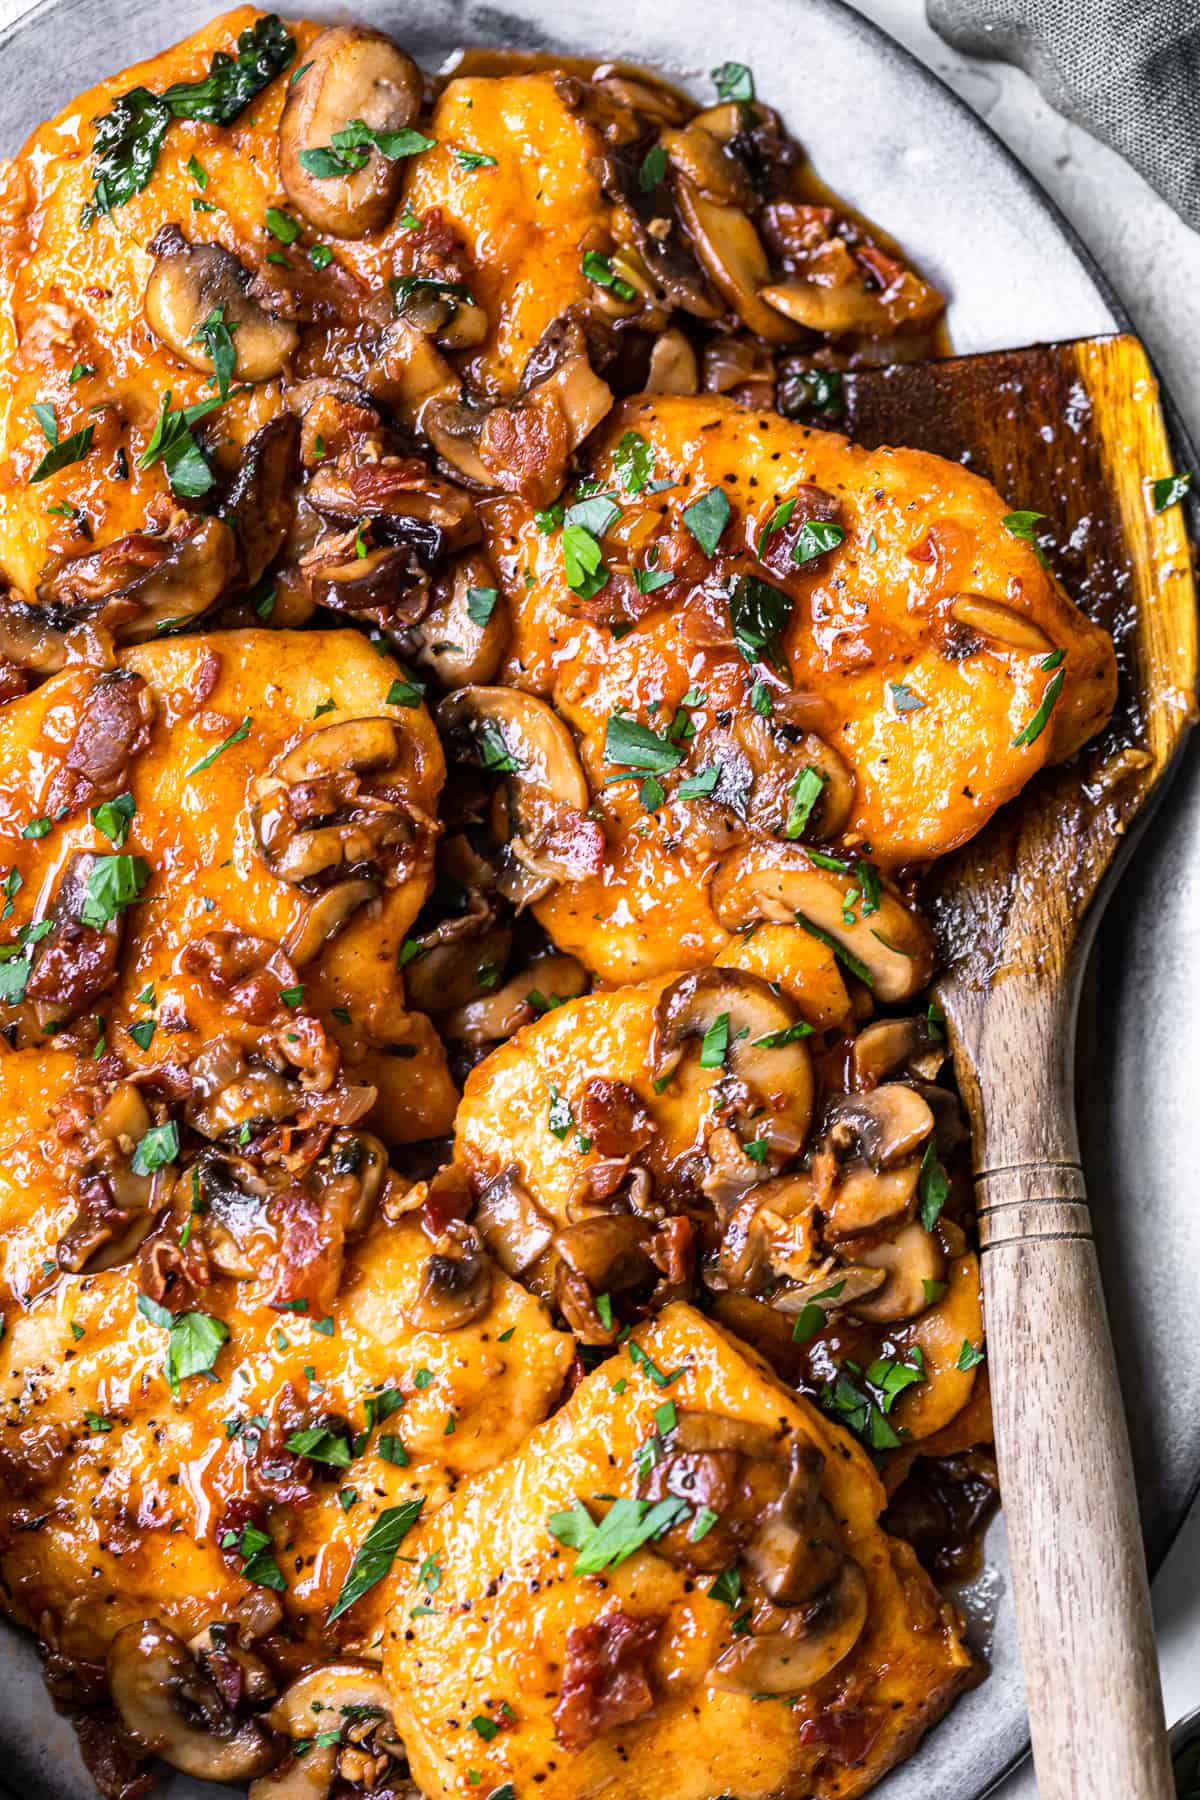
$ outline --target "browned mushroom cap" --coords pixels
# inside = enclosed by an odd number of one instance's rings
[[[411,753],[396,723],[381,716],[349,719],[307,735],[299,744],[281,754],[254,783],[250,793],[253,823],[262,858],[270,872],[296,884],[339,867],[379,861],[388,851],[412,842],[414,821],[401,806],[373,793],[373,786],[402,784],[411,774]]]
[[[300,429],[298,420],[288,412],[274,417],[251,438],[243,451],[237,474],[219,515],[234,530],[240,554],[240,576],[245,585],[252,588],[284,545],[295,513],[295,473]]]
[[[679,212],[703,269],[749,330],[770,342],[794,342],[800,334],[792,323],[760,298],[760,290],[770,283],[771,273],[766,251],[752,221],[741,205],[708,197],[683,173],[676,176],[675,191]]]
[[[145,1239],[168,1201],[172,1176],[166,1169],[147,1176],[133,1173],[132,1163],[134,1151],[154,1121],[140,1092],[129,1082],[119,1084],[94,1124],[95,1152],[81,1172],[79,1183],[80,1207],[56,1246],[58,1267],[74,1272],[91,1274],[128,1263]]]
[[[213,1141],[239,1131],[243,1125],[280,1122],[297,1114],[303,1098],[297,1086],[275,1070],[255,1060],[236,1039],[225,1036],[203,1046],[190,1066],[191,1087],[184,1112],[189,1126]]]
[[[870,1090],[893,1075],[910,1074],[926,1081],[935,1080],[949,1053],[945,1034],[926,1017],[902,1019],[882,1019],[865,1026],[854,1040],[851,1055],[852,1086],[860,1090]]]
[[[443,687],[452,690],[493,680],[509,642],[510,620],[507,602],[498,589],[495,574],[487,560],[475,551],[458,556],[450,567],[436,578],[428,610],[420,623],[418,660],[432,671]]]
[[[418,457],[385,457],[377,463],[355,465],[344,460],[322,464],[307,483],[304,498],[311,507],[332,521],[357,524],[367,517],[380,522],[384,542],[410,544],[431,561],[441,550],[459,550],[479,541],[480,527],[469,495],[433,474]]]
[[[512,941],[511,926],[496,922],[490,910],[484,914],[479,929],[432,943],[404,966],[404,983],[407,1005],[413,1010],[441,1015],[449,1008],[460,1008],[488,994],[508,957]]]
[[[801,836],[824,842],[839,837],[852,811],[856,793],[855,777],[841,754],[825,739],[810,731],[785,728],[748,711],[726,725],[718,724],[696,741],[696,757],[706,763],[716,762],[723,775],[713,800],[735,809],[757,832],[783,839]],[[815,799],[808,791],[815,786]]]
[[[840,1166],[836,1183],[825,1204],[825,1236],[832,1240],[882,1229],[905,1217],[911,1210],[917,1190],[922,1149],[934,1130],[934,1117],[928,1105],[912,1087],[893,1081],[864,1094],[854,1094],[835,1100],[829,1108],[824,1144]]]
[[[89,625],[101,610],[102,602],[64,604],[52,601],[37,606],[7,591],[0,598],[0,654],[6,661],[32,673],[42,675],[58,673],[65,667],[72,649],[71,638],[82,647]],[[104,659],[99,643],[94,643],[92,655],[79,659],[93,662]]]
[[[620,1328],[619,1321],[604,1322],[596,1312],[595,1297],[600,1294],[618,1295],[643,1283],[652,1272],[648,1246],[653,1227],[647,1221],[632,1215],[614,1213],[587,1218],[558,1232],[553,1243],[558,1260],[555,1288],[555,1300],[572,1330],[587,1344],[612,1343]]]
[[[818,1448],[793,1440],[786,1486],[778,1499],[762,1511],[753,1537],[744,1550],[744,1559],[771,1600],[782,1606],[794,1606],[813,1601],[838,1574],[842,1558],[837,1546],[836,1525],[819,1489],[825,1459]]]
[[[516,1277],[531,1267],[550,1246],[555,1230],[554,1221],[543,1212],[519,1178],[515,1165],[508,1165],[483,1188],[471,1220],[486,1247],[507,1274]]]
[[[699,1042],[702,1067],[722,1071],[743,1088],[748,1097],[739,1103],[740,1116],[753,1122],[753,1136],[767,1142],[773,1152],[790,1156],[803,1147],[812,1113],[813,1077],[808,1048],[799,1034],[802,1030],[794,1005],[757,975],[729,968],[711,968],[682,976],[664,988],[656,1002],[650,1052],[650,1071],[657,1085],[677,1075],[689,1042]]]
[[[14,660],[18,660],[21,636],[39,660],[25,665],[53,673],[65,661],[65,638],[72,626],[103,614],[112,620],[114,638],[121,643],[138,643],[197,621],[219,598],[237,567],[237,542],[230,527],[215,517],[197,520],[185,535],[172,538],[133,534],[96,551],[50,563],[38,587],[38,597],[49,610],[50,629],[39,631],[30,615],[38,609],[22,609],[7,603]],[[4,613],[0,613],[0,651],[9,654],[4,627]],[[52,633],[60,634],[57,647]]]
[[[127,1625],[113,1640],[107,1655],[108,1680],[113,1702],[126,1731],[140,1746],[188,1775],[217,1782],[241,1782],[264,1772],[278,1760],[281,1747],[271,1732],[258,1719],[239,1718],[226,1707],[215,1685],[203,1674],[179,1638],[156,1619]]]
[[[603,859],[603,834],[597,823],[584,817],[591,796],[569,729],[547,704],[517,689],[470,685],[447,697],[438,709],[438,724],[446,735],[451,754],[506,777],[492,816],[497,838],[505,842],[516,867],[500,875],[500,889],[522,906],[546,893],[556,880],[568,880],[596,872]]]
[[[553,953],[536,959],[525,969],[492,993],[442,1014],[438,1022],[442,1036],[475,1045],[503,1041],[542,1010],[585,993],[589,985],[589,974],[574,957]]]
[[[815,1686],[852,1652],[867,1622],[868,1588],[859,1564],[847,1557],[824,1593],[807,1605],[789,1610],[775,1630],[740,1637],[723,1652],[708,1677],[709,1685],[724,1691],[780,1694],[800,1692]]]
[[[929,1305],[930,1284],[941,1282],[945,1271],[944,1256],[938,1238],[915,1219],[903,1226],[893,1235],[868,1249],[855,1252],[857,1263],[871,1269],[885,1271],[885,1283],[873,1294],[854,1300],[849,1309],[859,1318],[869,1323],[890,1323],[914,1317]]]
[[[278,1769],[251,1784],[249,1800],[323,1800],[338,1773],[351,1780],[359,1768],[346,1766],[348,1757],[357,1760],[361,1745],[363,1774],[369,1765],[373,1784],[380,1780],[379,1756],[402,1760],[405,1751],[394,1724],[390,1696],[380,1671],[371,1665],[346,1661],[317,1667],[293,1682],[266,1717],[273,1729],[298,1746],[297,1753]],[[329,1733],[339,1733],[341,1744],[328,1742]]]
[[[196,333],[217,309],[232,338],[237,380],[254,383],[279,375],[299,343],[295,325],[270,315],[248,292],[253,277],[235,255],[216,243],[190,245],[177,224],[162,226],[148,247],[156,261],[143,298],[147,322],[160,340],[192,367],[212,374],[214,366],[210,351]]]
[[[861,884],[848,866],[844,873],[815,865],[800,851],[791,852],[787,860],[767,861],[751,846],[726,858],[712,884],[712,899],[717,916],[726,928],[735,931],[759,920],[793,922],[836,944],[846,967],[866,981],[881,1002],[906,1000],[927,984],[933,970],[934,946],[928,927],[886,880],[882,880],[877,909],[864,915],[864,902],[850,903],[846,897]],[[848,911],[853,911],[853,923],[845,922]]]
[[[309,48],[304,65],[290,87],[280,126],[280,177],[288,198],[316,230],[345,238],[359,238],[385,224],[396,204],[404,178],[404,158],[390,158],[374,144],[340,156],[356,166],[347,173],[320,174],[310,166],[316,152],[340,157],[333,136],[359,121],[375,133],[397,133],[413,125],[420,111],[424,82],[415,64],[385,35],[360,26],[335,26],[321,32]]]
[[[481,1316],[490,1304],[492,1284],[492,1265],[473,1226],[452,1220],[423,1266],[419,1291],[415,1299],[404,1307],[405,1317],[414,1329],[447,1332],[459,1329]]]

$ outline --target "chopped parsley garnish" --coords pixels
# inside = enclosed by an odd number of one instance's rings
[[[968,1339],[964,1339],[962,1343],[956,1363],[957,1369],[965,1372],[977,1367],[984,1359],[984,1351],[972,1346]]]
[[[131,794],[127,792],[100,804],[91,810],[91,819],[98,829],[118,848],[125,843],[131,823],[136,813],[136,804]]]
[[[711,1584],[707,1591],[708,1597],[735,1610],[741,1600],[742,1586],[740,1575],[736,1568],[730,1568],[721,1572]]]
[[[456,149],[453,153],[461,169],[470,172],[486,168],[493,168],[498,166],[497,159],[493,156],[478,152]]]
[[[312,267],[320,272],[329,266],[333,259],[333,253],[329,246],[322,243],[317,243],[310,246],[308,253],[309,260]]]
[[[781,1048],[812,1034],[813,1027],[805,1021],[799,1020],[785,1028],[768,1034],[757,1040],[752,1040],[752,1048]]]
[[[156,1022],[152,1019],[145,1019],[135,1023],[128,1028],[129,1035],[142,1051],[148,1051],[156,1030]]]
[[[893,682],[888,685],[896,713],[901,715],[923,709],[927,703],[925,699],[904,683]]]
[[[23,829],[20,835],[24,838],[38,840],[48,835],[52,828],[52,821],[48,816],[43,816],[30,821]]]
[[[374,1520],[359,1549],[336,1602],[329,1615],[329,1623],[333,1622],[359,1598],[388,1574],[400,1545],[418,1518],[424,1504],[424,1497],[385,1510]]]
[[[213,54],[208,76],[196,82],[175,83],[157,97],[141,85],[114,99],[110,111],[94,120],[94,197],[82,208],[81,221],[86,229],[100,213],[108,214],[146,187],[154,173],[167,128],[173,119],[190,119],[228,126],[293,58],[296,44],[275,14],[261,16],[238,36],[236,58],[221,50]]]
[[[685,753],[683,747],[634,720],[618,714],[610,718],[607,724],[604,755],[606,761],[641,774],[656,775],[672,771],[683,761]]]
[[[549,508],[536,510],[534,514],[535,527],[541,536],[548,536],[564,524],[565,510],[562,502],[556,501]]]
[[[425,690],[425,683],[409,679],[399,679],[393,682],[386,697],[386,704],[416,709],[421,703]]]
[[[1191,490],[1194,476],[1190,470],[1155,480],[1151,486],[1153,509],[1156,514],[1161,513],[1182,501]]]
[[[30,477],[31,484],[40,482],[83,459],[91,449],[94,427],[88,424],[61,441],[54,407],[38,402],[32,408],[50,447],[41,459]]]
[[[818,1303],[824,1300],[836,1300],[846,1287],[844,1278],[815,1295],[803,1305],[793,1325],[792,1338],[794,1342],[802,1344],[809,1342],[824,1328],[828,1317],[827,1309]]]
[[[638,172],[638,187],[641,192],[650,193],[660,185],[667,171],[668,159],[665,148],[660,144],[655,144],[647,153],[643,159]]]
[[[313,1426],[292,1433],[285,1441],[285,1449],[298,1455],[332,1467],[349,1467],[351,1460],[350,1446],[343,1435],[326,1426]]]
[[[718,98],[723,102],[733,101],[750,102],[755,98],[753,75],[748,65],[735,61],[727,61],[710,71],[717,90]]]
[[[168,1121],[160,1125],[151,1127],[139,1141],[134,1151],[131,1167],[134,1174],[149,1175],[177,1160],[179,1152],[179,1141],[178,1128],[174,1121]]]
[[[472,623],[481,628],[485,628],[490,621],[498,599],[498,590],[490,587],[484,588],[468,588],[467,605],[468,617]]]
[[[845,967],[868,987],[874,987],[873,979],[865,964],[828,932],[802,912],[795,913],[796,922],[812,936],[824,944]]]
[[[705,555],[711,558],[715,553],[718,543],[731,515],[731,505],[722,487],[713,486],[684,508],[681,516],[684,524]]]
[[[219,395],[173,412],[170,407],[171,390],[164,394],[160,415],[147,447],[138,460],[138,467],[144,469],[162,460],[172,491],[179,497],[196,498],[208,492],[215,485],[215,478],[205,454],[193,435],[192,427],[223,404]]]
[[[717,766],[713,765],[701,770],[681,782],[676,791],[676,798],[680,800],[711,796],[719,784],[721,771]]]
[[[212,362],[219,398],[222,402],[227,399],[236,364],[236,351],[231,333],[238,328],[236,323],[226,323],[224,303],[213,309],[197,327],[190,342],[200,343]]]
[[[550,1085],[551,1103],[548,1111],[547,1124],[550,1131],[560,1142],[564,1141],[575,1124],[574,1114],[570,1104],[554,1085]]]
[[[603,561],[601,546],[591,531],[579,523],[568,523],[563,526],[561,544],[568,587],[582,598],[590,598],[604,587],[609,578],[609,572]]]
[[[138,856],[116,855],[96,856],[87,875],[84,894],[79,916],[82,923],[94,929],[103,929],[124,909],[139,899],[150,877],[150,869],[146,860]]]
[[[495,1721],[483,1715],[476,1714],[470,1721],[470,1726],[484,1742],[493,1740],[499,1734],[500,1728]]]
[[[782,634],[792,614],[792,599],[779,588],[753,575],[746,574],[738,577],[729,595],[729,617],[738,650],[747,662],[753,664],[764,660],[782,673],[787,673],[782,654]],[[752,705],[761,712],[761,707],[752,696]]]
[[[586,278],[611,291],[616,298],[628,303],[636,298],[636,288],[617,274],[613,267],[611,257],[596,251],[586,251],[582,259],[582,269]]]
[[[299,222],[280,209],[273,207],[268,207],[265,212],[264,219],[267,229],[282,245],[289,246],[301,235],[302,228]]]
[[[784,830],[785,837],[790,840],[798,839],[803,833],[809,821],[813,808],[822,795],[826,778],[814,767],[808,766],[798,774],[788,791],[788,807]]]
[[[667,1388],[684,1373],[684,1364],[669,1374],[664,1373],[642,1348],[636,1342],[628,1341],[626,1346],[631,1360],[636,1366],[641,1367],[655,1385],[660,1388]]]
[[[1056,670],[1042,695],[1042,700],[1030,721],[1012,741],[1012,747],[1026,747],[1035,742],[1045,729],[1064,685],[1066,672],[1062,665],[1066,652],[1060,649],[1051,653],[1038,665],[1044,671]]]
[[[561,1543],[578,1551],[572,1572],[577,1575],[600,1573],[625,1561],[645,1544],[660,1536],[688,1515],[691,1510],[687,1501],[673,1497],[653,1503],[646,1500],[619,1498],[613,1502],[600,1524],[596,1524],[582,1502],[577,1500],[570,1511],[552,1514],[547,1522],[549,1532]]]
[[[919,1346],[914,1346],[903,1360],[880,1358],[870,1364],[859,1384],[852,1375],[863,1375],[855,1364],[846,1365],[854,1374],[840,1371],[835,1382],[824,1386],[820,1394],[820,1404],[840,1420],[874,1451],[900,1447],[903,1438],[886,1417],[902,1392],[926,1379],[924,1359]]]
[[[702,1041],[699,1062],[701,1068],[724,1068],[729,1047],[730,1017],[729,1012],[722,1012],[705,1032]]]
[[[221,1321],[199,1312],[188,1312],[177,1316],[142,1292],[137,1299],[137,1308],[149,1322],[168,1331],[168,1346],[164,1370],[173,1393],[178,1394],[182,1380],[197,1374],[207,1374],[213,1369],[218,1353],[230,1336],[228,1327]]]
[[[75,385],[78,381],[94,374],[95,370],[94,366],[78,361],[72,366],[68,376],[68,385]]]
[[[222,1548],[236,1548],[243,1559],[242,1575],[254,1584],[280,1591],[286,1591],[286,1582],[275,1556],[272,1541],[269,1535],[250,1523],[244,1526],[239,1539],[235,1540],[233,1532],[227,1532],[222,1539]]]
[[[1029,543],[1041,567],[1048,567],[1048,560],[1037,538],[1036,531],[1037,522],[1045,518],[1044,513],[1028,510],[1021,510],[1007,514],[1002,521],[1009,534]]]
[[[919,1212],[922,1225],[927,1232],[931,1232],[947,1201],[949,1194],[949,1183],[944,1169],[938,1157],[935,1139],[931,1136],[926,1145],[921,1162],[918,1181]]]
[[[331,133],[331,144],[301,151],[299,155],[300,164],[309,173],[320,179],[347,176],[365,167],[372,148],[390,162],[412,156],[434,147],[435,141],[410,128],[393,131],[378,130],[369,126],[361,119],[351,119],[343,129]]]
[[[792,561],[799,565],[809,562],[835,548],[843,542],[845,535],[843,527],[831,522],[818,520],[809,520],[802,525],[792,552]]]
[[[251,715],[246,715],[238,727],[187,771],[187,780],[210,767],[222,753],[237,743],[245,740],[249,734],[251,723]]]
[[[656,450],[642,434],[630,429],[624,433],[612,455],[613,472],[625,492],[631,495],[639,495],[653,478],[656,459]]]

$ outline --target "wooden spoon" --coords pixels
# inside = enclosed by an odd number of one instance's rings
[[[1042,777],[936,874],[930,903],[945,962],[936,992],[946,1012],[957,1075],[971,1123],[997,1451],[1040,1800],[1171,1800],[1173,1791],[1129,1445],[1086,1201],[1072,1097],[1075,1017],[1089,943],[1115,874],[1194,721],[1197,668],[1195,597],[1183,505],[1154,513],[1149,484],[1175,468],[1152,369],[1135,338],[1116,336],[847,376],[845,430],[864,443],[913,444],[965,462],[992,479],[1014,508],[1045,513],[1046,553],[1069,593],[1118,640],[1122,687],[1114,721],[1093,747]]]

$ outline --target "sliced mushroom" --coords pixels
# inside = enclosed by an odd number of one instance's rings
[[[868,1091],[893,1076],[906,1073],[927,1081],[935,1080],[948,1055],[948,1045],[944,1034],[925,1018],[883,1018],[865,1026],[855,1038],[851,1052],[852,1086],[861,1091]]]
[[[445,1038],[462,1040],[471,1045],[480,1045],[502,1041],[536,1016],[539,1006],[554,1005],[586,993],[589,983],[587,971],[574,957],[558,954],[549,954],[538,959],[494,992],[441,1015],[438,1027]]]
[[[818,734],[770,722],[749,711],[710,729],[695,744],[696,765],[717,763],[722,778],[712,797],[716,804],[734,808],[755,831],[782,839],[804,836],[822,842],[838,838],[850,817],[856,797],[855,776],[838,750]],[[796,801],[804,798],[806,807],[798,815]],[[806,791],[818,782],[815,799]],[[798,832],[792,821],[798,816],[803,821]]]
[[[406,1001],[411,1010],[441,1015],[446,1008],[460,1008],[486,994],[507,959],[512,943],[512,928],[486,915],[482,929],[434,945],[406,965],[404,975]]]
[[[414,1329],[448,1332],[460,1329],[482,1315],[490,1305],[492,1284],[491,1262],[474,1227],[453,1220],[423,1265],[419,1292],[414,1301],[404,1308],[405,1317]]]
[[[869,1598],[865,1576],[857,1563],[848,1557],[823,1595],[809,1605],[788,1611],[774,1630],[737,1638],[722,1654],[708,1677],[709,1685],[723,1691],[780,1694],[802,1692],[816,1685],[851,1654],[866,1624]]]
[[[281,549],[290,531],[295,511],[295,480],[300,424],[290,412],[277,415],[253,435],[243,451],[237,473],[220,515],[236,535],[241,560],[240,575],[246,587],[253,587]]]
[[[566,315],[549,326],[529,356],[519,398],[493,407],[475,420],[470,462],[482,468],[485,484],[517,494],[534,506],[548,506],[562,489],[570,456],[613,407],[613,392],[591,367],[588,343],[579,319]],[[452,454],[449,458],[471,476],[470,463],[463,467]]]
[[[414,840],[415,824],[411,813],[393,797],[397,788],[412,776],[412,748],[395,722],[378,716],[347,720],[311,733],[275,760],[250,788],[251,815],[262,859],[271,873],[296,884],[339,868],[370,863],[386,868]]]
[[[319,149],[338,154],[333,135],[360,121],[374,132],[397,132],[412,126],[419,115],[423,94],[423,80],[417,66],[386,35],[358,25],[326,28],[309,47],[302,67],[290,85],[280,125],[280,178],[289,200],[316,230],[344,238],[359,238],[385,224],[394,209],[404,178],[404,159],[389,159],[377,147],[351,151],[348,161],[362,164],[345,174],[319,175],[304,164]]]
[[[421,623],[419,660],[449,690],[490,682],[497,672],[508,644],[510,620],[507,602],[497,587],[495,574],[486,559],[475,551],[460,556],[434,583],[430,605]]]
[[[153,1118],[138,1089],[124,1081],[114,1091],[94,1124],[95,1151],[79,1174],[77,1185],[80,1203],[76,1215],[56,1245],[56,1261],[61,1269],[89,1275],[129,1263],[146,1238],[169,1199],[171,1177],[164,1171],[145,1176],[133,1173],[132,1158],[137,1145],[153,1124]]]
[[[864,915],[861,901],[853,907],[853,922],[846,923],[850,890],[861,885],[848,867],[845,873],[817,866],[799,851],[765,862],[760,851],[750,847],[728,856],[714,879],[711,892],[715,911],[725,928],[736,931],[761,919],[794,923],[836,943],[850,972],[863,975],[878,1001],[905,1001],[927,984],[932,974],[934,954],[933,938],[926,924],[887,881],[882,881],[877,909]]]
[[[505,844],[515,867],[501,873],[500,888],[522,906],[545,894],[554,883],[596,873],[603,863],[604,841],[600,825],[584,816],[591,794],[568,728],[549,705],[517,689],[469,685],[444,699],[436,715],[452,754],[506,777],[494,803],[492,821],[496,837]]]
[[[1015,649],[1044,654],[1054,649],[1053,642],[1032,619],[1001,602],[973,593],[956,595],[950,606],[950,613],[955,620],[986,637]]]
[[[875,1324],[891,1323],[914,1317],[928,1306],[928,1284],[941,1282],[946,1268],[938,1238],[915,1220],[903,1226],[891,1237],[854,1254],[856,1262],[865,1267],[884,1270],[887,1280],[875,1294],[856,1300],[850,1309],[861,1320]]]
[[[918,1092],[902,1082],[888,1082],[865,1094],[852,1094],[833,1101],[827,1116],[827,1141],[837,1157],[855,1154],[865,1159],[874,1170],[887,1169],[913,1156],[925,1143],[935,1127],[932,1111]]]
[[[835,1523],[819,1489],[825,1458],[817,1448],[793,1440],[787,1483],[780,1497],[762,1511],[754,1535],[744,1550],[744,1560],[771,1600],[780,1606],[795,1606],[813,1601],[839,1573],[840,1553],[837,1548]]]
[[[798,1016],[791,1002],[773,991],[765,980],[740,970],[714,967],[685,975],[665,986],[656,1002],[650,1052],[650,1072],[659,1086],[677,1075],[689,1042],[712,1041],[710,1034],[719,1033],[723,1072],[745,1092],[737,1109],[752,1126],[752,1135],[767,1142],[773,1152],[788,1156],[803,1148],[811,1116],[814,1087],[811,1060],[803,1038],[789,1035],[798,1029]]]
[[[239,1718],[226,1707],[213,1683],[203,1674],[181,1640],[158,1620],[147,1620],[124,1627],[112,1641],[106,1661],[111,1698],[126,1731],[140,1746],[186,1774],[217,1782],[240,1782],[262,1773],[279,1759],[280,1743],[258,1719]]]
[[[267,312],[248,292],[253,277],[235,255],[216,243],[189,244],[177,224],[166,224],[158,232],[147,248],[156,261],[145,291],[144,308],[147,322],[160,340],[192,367],[211,374],[215,368],[209,349],[196,333],[217,309],[232,339],[236,379],[253,384],[279,376],[298,345],[296,326]]]
[[[741,206],[708,198],[685,175],[678,175],[675,186],[676,199],[684,224],[704,270],[750,331],[772,343],[794,342],[799,334],[793,324],[759,297],[759,290],[770,284],[771,274],[766,252],[754,225]]]
[[[60,672],[66,665],[69,655],[74,660],[102,661],[106,659],[106,648],[94,639],[87,647],[94,653],[86,658],[77,656],[77,646],[84,648],[89,626],[101,610],[102,602],[64,604],[48,600],[38,606],[8,592],[0,600],[0,655],[9,663],[35,674],[48,675]]]
[[[298,968],[304,968],[320,955],[326,944],[333,940],[359,911],[377,898],[381,891],[381,882],[365,877],[355,876],[320,891],[313,897],[300,921],[288,936],[286,948]]]
[[[237,561],[237,542],[229,526],[213,516],[191,524],[186,535],[172,538],[133,534],[83,556],[57,560],[49,566],[38,587],[38,597],[47,607],[67,609],[59,615],[59,631],[88,616],[111,618],[114,637],[121,643],[138,643],[194,623],[215,603],[233,575]],[[38,647],[32,621],[19,614],[13,620],[14,627],[28,630],[31,650]],[[47,638],[41,638],[41,659],[34,666],[44,671],[55,654]],[[8,652],[0,629],[0,650]]]
[[[543,1212],[519,1178],[515,1165],[508,1165],[482,1189],[472,1217],[472,1222],[486,1247],[507,1274],[515,1278],[531,1267],[550,1246],[554,1233],[554,1221]]]
[[[647,393],[669,393],[693,395],[699,392],[700,378],[695,350],[679,328],[672,326],[657,336],[651,350],[645,388]]]
[[[102,926],[86,924],[91,879],[103,860],[93,852],[73,852],[67,861],[42,924],[50,925],[32,952],[32,963],[24,997],[32,1004],[41,1029],[61,1025],[87,1011],[116,982],[125,927],[124,911],[115,911]]]
[[[394,1726],[390,1696],[379,1670],[363,1663],[337,1662],[313,1669],[293,1682],[267,1716],[272,1728],[304,1750],[250,1786],[250,1800],[322,1800],[332,1786],[344,1751],[342,1745],[319,1741],[332,1731],[341,1733],[348,1747],[367,1742],[371,1751],[401,1760],[405,1752]]]

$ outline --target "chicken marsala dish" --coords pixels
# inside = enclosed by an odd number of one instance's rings
[[[0,171],[4,436],[0,452],[0,1580],[7,1614],[39,1639],[47,1680],[103,1796],[136,1800],[168,1766],[273,1800],[533,1800],[844,1800],[867,1791],[985,1670],[944,1584],[971,1572],[996,1490],[965,1130],[931,982],[937,947],[919,908],[922,872],[1102,726],[1114,702],[1115,654],[1048,571],[1032,515],[957,464],[836,434],[843,372],[930,354],[944,302],[886,239],[823,191],[742,64],[723,64],[704,109],[642,70],[470,53],[436,80],[372,28],[284,21],[246,8],[73,102]]]

